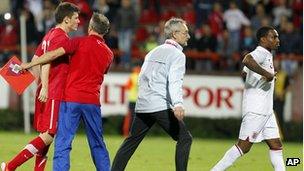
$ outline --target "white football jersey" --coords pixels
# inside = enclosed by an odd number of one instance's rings
[[[243,104],[242,106],[243,110],[243,114],[250,112],[265,115],[269,115],[273,113],[273,100],[274,84],[274,80],[268,82],[263,79],[262,80],[262,76],[252,71],[246,67],[245,66],[243,70],[248,74],[246,75],[245,88],[243,94]],[[260,46],[258,46],[255,50],[250,53],[250,54],[257,63],[264,69],[271,73],[274,73],[273,60],[273,56],[271,52],[270,52],[266,49]]]

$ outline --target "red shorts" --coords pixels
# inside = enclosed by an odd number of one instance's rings
[[[60,100],[48,99],[47,100],[45,103],[39,101],[37,97],[36,96],[35,103],[35,108],[34,121],[33,125],[34,127],[37,131],[42,133],[47,131],[52,134],[56,134],[57,130],[57,124],[59,111],[60,105]]]

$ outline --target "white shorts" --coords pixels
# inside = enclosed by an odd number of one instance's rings
[[[280,138],[279,131],[276,119],[274,114],[268,115],[263,115],[249,112],[243,116],[239,135],[239,139],[244,140],[249,140],[249,142],[256,143],[260,142],[264,140],[271,139]]]

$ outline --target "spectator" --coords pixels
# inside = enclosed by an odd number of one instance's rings
[[[213,0],[195,0],[194,3],[194,7],[196,12],[196,16],[197,20],[196,21],[196,25],[197,27],[202,26],[200,25],[204,22],[202,21],[207,21],[208,17],[212,10],[212,8]]]
[[[208,17],[208,23],[211,29],[213,36],[217,37],[221,36],[222,33],[224,28],[224,24],[223,17],[222,8],[220,4],[221,3],[216,2],[213,6],[213,10],[211,14]]]
[[[45,0],[43,4],[43,27],[44,33],[48,32],[50,28],[52,28],[55,24],[55,17],[53,15],[53,11],[54,11],[56,7],[51,0]]]
[[[137,18],[134,10],[131,5],[131,1],[129,0],[121,0],[121,5],[122,5],[120,9],[118,9],[115,21],[116,21],[116,28],[118,32],[118,42],[119,48],[122,52],[123,50],[123,55],[121,56],[121,60],[122,64],[125,68],[129,68],[130,67],[131,55],[131,51],[132,37],[136,24],[137,20],[135,19]]]
[[[256,45],[256,42],[254,37],[253,32],[250,26],[248,26],[244,28],[244,35],[241,41],[240,48],[241,55],[242,54],[247,54],[248,52],[253,51]]]
[[[273,26],[274,24],[274,26],[278,26],[280,24],[280,20],[282,16],[284,16],[291,17],[292,11],[286,7],[286,0],[278,0],[277,3],[278,3],[276,7],[274,7],[272,11],[274,18]]]
[[[303,0],[294,0],[291,5],[292,9],[293,21],[293,25],[294,23],[295,27],[302,27],[302,25],[301,21],[303,21]]]
[[[30,45],[36,45],[38,41],[39,37],[39,34],[37,29],[35,23],[34,15],[26,8],[23,8],[21,12],[25,17],[26,19],[26,30],[27,44]]]
[[[4,65],[9,59],[11,57],[12,53],[12,52],[7,49],[7,47],[15,46],[17,44],[18,40],[18,36],[16,26],[16,21],[13,19],[7,20],[4,26],[0,31],[0,38],[1,36],[0,42],[0,46],[3,48],[1,53],[0,54],[0,66]]]
[[[205,24],[205,25],[202,26],[202,30],[203,34],[201,38],[197,40],[197,50],[201,52],[215,52],[217,47],[217,41],[215,37],[212,34],[209,26]],[[210,71],[212,70],[213,66],[210,56],[205,56],[207,57],[196,62],[196,66],[195,68],[200,71],[204,68],[205,70]]]
[[[27,9],[33,14],[36,28],[39,34],[39,37],[43,37],[43,6],[43,0],[25,0],[25,4],[24,4]]]
[[[277,27],[278,30],[279,28],[280,32],[284,32],[284,30],[286,26],[289,21],[288,22],[288,17],[286,16],[281,16],[280,20],[279,24],[280,23]]]
[[[112,49],[118,49],[118,43],[117,32],[113,26],[112,29],[110,29],[109,33],[105,36],[105,40],[107,45]]]
[[[268,18],[268,16],[266,16],[265,11],[265,10],[264,6],[260,3],[256,5],[255,10],[255,14],[251,19],[251,24],[254,32],[255,32],[259,29],[258,28],[262,27],[262,21],[264,18]]]
[[[152,33],[144,44],[144,51],[147,52],[151,51],[153,49],[158,46],[158,43],[157,43],[155,34]]]
[[[239,50],[240,36],[240,32],[242,25],[248,26],[249,24],[250,26],[250,22],[249,20],[237,6],[235,2],[231,1],[229,5],[229,9],[224,12],[224,20],[226,23],[227,28],[229,33],[229,48],[233,51],[231,52],[236,52]]]
[[[289,79],[287,73],[281,68],[280,61],[276,60],[275,59],[274,64],[275,70],[277,71],[275,84],[274,93],[274,110],[278,119],[279,124],[281,128],[282,133],[284,133],[284,109],[286,92],[287,92],[289,84]]]
[[[148,8],[152,9],[151,8],[155,10],[157,14],[160,14],[161,12],[161,5],[160,0],[144,0],[142,1],[143,5],[143,9],[150,9]]]
[[[217,42],[215,37],[213,36],[211,31],[209,25],[204,24],[202,27],[202,37],[199,38],[197,42],[197,50],[200,51],[210,51],[215,52],[217,47]]]
[[[217,44],[218,44],[217,48],[217,52],[220,56],[219,65],[220,68],[224,70],[232,71],[233,69],[234,64],[233,63],[232,56],[231,58],[232,52],[230,48],[229,50],[229,35],[228,30],[225,29],[222,34],[222,36],[217,39]]]
[[[282,62],[282,69],[286,71],[288,75],[288,76],[292,77],[292,76],[298,67],[298,62],[290,59],[299,48],[300,50],[299,43],[299,35],[294,31],[294,27],[292,23],[291,22],[287,22],[283,29],[282,27],[281,40],[281,44],[280,51],[282,54],[283,59]]]
[[[110,22],[113,21],[115,14],[115,12],[117,11],[113,10],[112,6],[109,5],[106,0],[95,0],[94,4],[93,5],[93,10],[96,11],[97,11],[103,14],[108,18]]]
[[[195,31],[196,31],[195,25],[190,24],[188,25],[189,33],[190,37],[188,41],[188,44],[185,48],[184,46],[184,50],[185,52],[189,51],[192,52],[196,52],[197,50],[197,39],[195,35]],[[194,70],[195,68],[195,67],[197,60],[196,58],[187,58],[186,63],[186,68],[190,70]]]
[[[160,22],[159,20],[158,26],[156,30],[157,36],[158,34],[157,41],[158,45],[163,44],[165,42],[166,38],[164,32],[165,20],[161,20]]]
[[[115,27],[112,27],[112,29],[110,29],[108,34],[105,35],[105,41],[109,48],[114,49],[118,49],[118,43],[117,30],[116,32]],[[120,58],[114,58],[114,61],[113,61],[116,65],[120,63]]]
[[[192,4],[191,3],[187,3],[184,8],[182,12],[182,17],[188,24],[195,25],[196,23],[196,15]]]
[[[268,26],[269,26],[271,22],[270,23],[270,18],[262,18],[261,21],[261,27]]]
[[[132,68],[132,72],[129,76],[129,78],[125,86],[128,92],[128,102],[129,100],[128,109],[128,113],[125,115],[122,127],[122,130],[123,136],[127,137],[131,127],[130,127],[135,116],[135,108],[136,102],[138,95],[138,79],[141,68],[141,67],[140,63],[134,63],[134,65]]]
[[[3,29],[1,29],[0,34],[1,39],[0,40],[0,46],[12,46],[16,45],[18,41],[17,27],[16,21],[13,19],[9,19],[11,20],[6,21],[5,25]]]

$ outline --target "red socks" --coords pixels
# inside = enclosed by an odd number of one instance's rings
[[[25,162],[29,159],[31,158],[40,151],[41,151],[46,147],[42,139],[38,136],[26,145],[24,149],[18,154],[9,162],[7,164],[7,168],[10,170],[14,170]]]
[[[41,151],[36,154],[35,166],[34,171],[44,171],[46,164],[47,160],[47,156],[46,155],[49,149],[50,145],[46,146],[45,147],[42,151]]]

